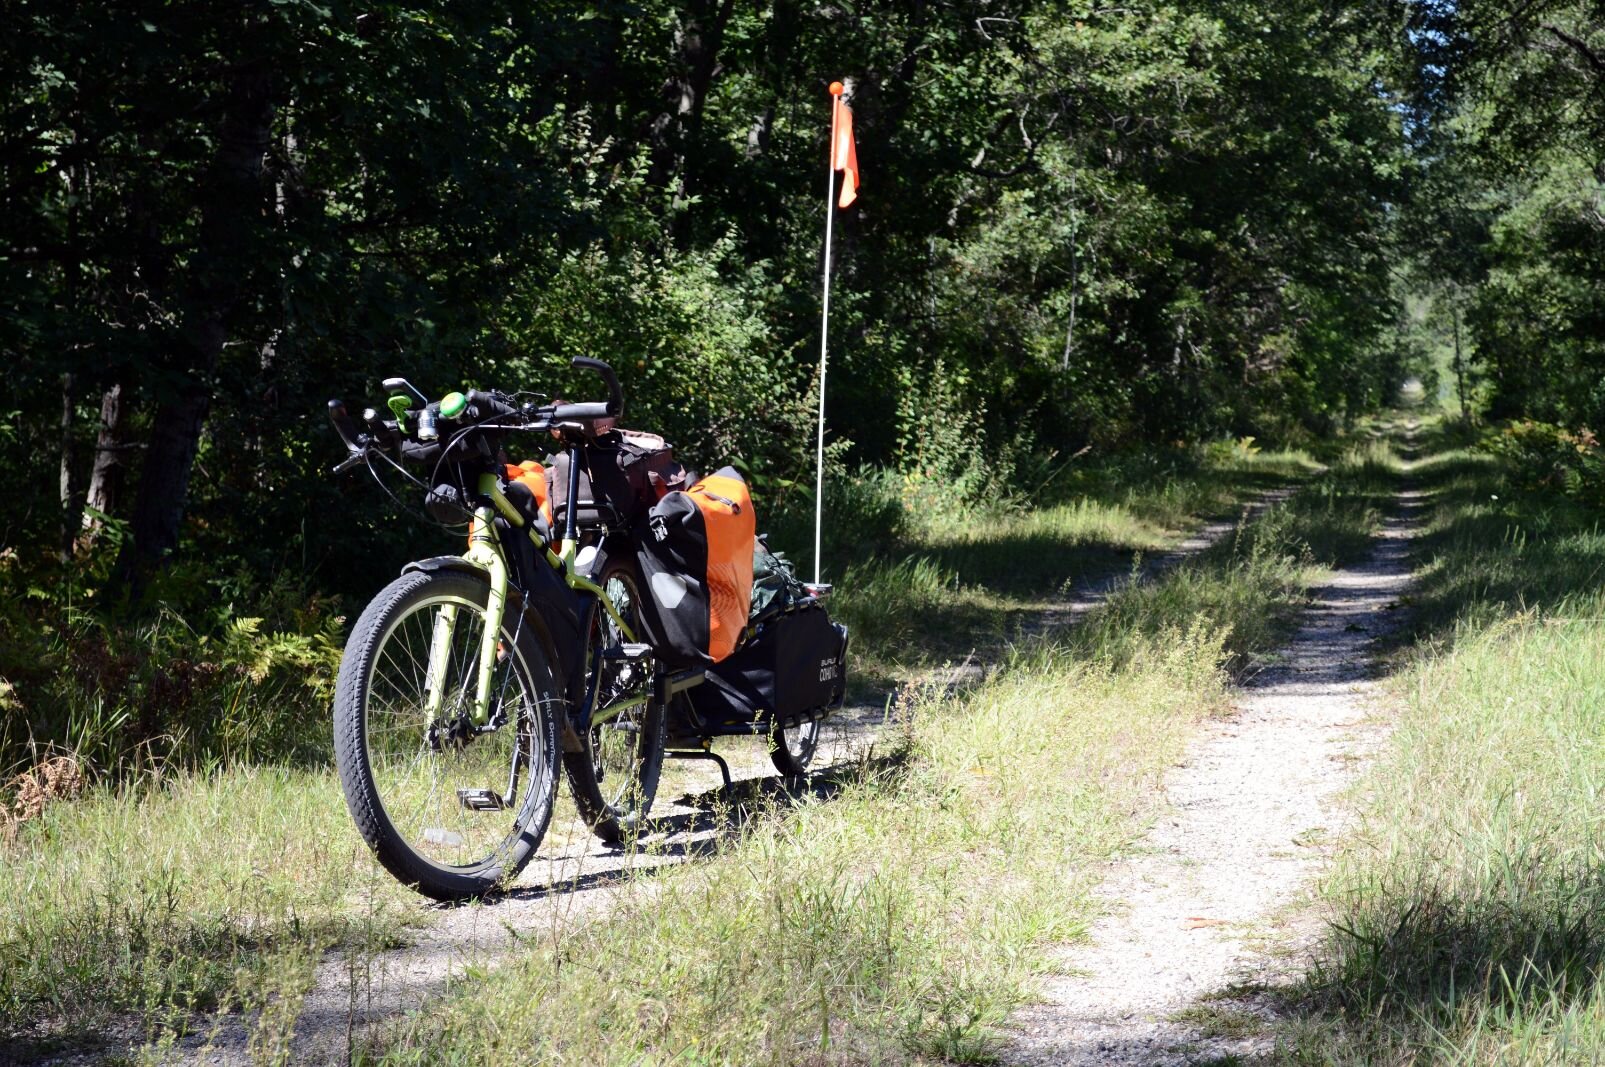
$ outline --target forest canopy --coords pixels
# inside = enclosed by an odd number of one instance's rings
[[[434,394],[473,383],[579,395],[567,359],[599,355],[620,368],[634,424],[664,432],[696,463],[740,461],[768,501],[810,480],[828,81],[846,80],[866,184],[838,227],[830,433],[839,476],[868,463],[1002,491],[1019,456],[1322,430],[1388,399],[1413,353],[1397,342],[1396,217],[1417,168],[1404,136],[1416,93],[1410,4],[985,2],[912,0],[858,7],[788,3],[536,4],[142,3],[96,6],[20,2],[5,9],[0,343],[13,354],[11,386],[0,406],[5,544],[32,562],[54,553],[111,576],[110,589],[204,559],[209,582],[234,569],[257,580],[288,568],[358,589],[405,555],[406,542],[373,486],[327,476],[339,445],[320,415],[326,398],[373,399],[384,376],[405,375]]]
[[[845,80],[865,179],[858,202],[837,217],[829,440],[834,486],[884,470],[955,508],[1030,490],[1045,456],[1169,449],[1225,435],[1284,441],[1324,434],[1381,405],[1413,374],[1475,416],[1533,421],[1519,441],[1574,469],[1604,420],[1605,14],[1597,3],[1476,0],[1099,5],[1078,0],[906,0],[860,7],[720,0],[677,5],[136,2],[95,7],[19,1],[0,12],[6,104],[0,115],[0,336],[12,373],[0,404],[0,563],[7,585],[131,606],[226,602],[277,581],[331,595],[365,592],[439,532],[409,524],[371,481],[328,474],[341,448],[321,413],[330,396],[371,403],[383,378],[402,374],[432,392],[487,385],[580,397],[591,385],[566,369],[572,355],[602,356],[620,369],[635,425],[664,432],[693,464],[739,463],[770,515],[809,508],[829,80]]]

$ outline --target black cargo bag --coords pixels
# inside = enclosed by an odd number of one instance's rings
[[[710,729],[766,720],[787,728],[818,718],[843,702],[846,680],[847,627],[832,622],[824,608],[814,600],[765,621],[741,649],[707,671],[705,682],[685,692],[693,709]]]
[[[606,433],[587,449],[591,467],[580,472],[576,522],[583,527],[604,524],[616,530],[629,530],[663,494],[685,488],[686,472],[674,458],[672,448],[658,435],[625,430]],[[564,452],[546,457],[548,493],[557,532],[565,530],[568,489],[568,454]]]

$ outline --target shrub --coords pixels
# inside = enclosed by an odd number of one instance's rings
[[[1572,432],[1558,425],[1530,420],[1516,420],[1488,435],[1482,443],[1487,450],[1506,459],[1511,465],[1518,485],[1528,489],[1558,491],[1591,506],[1605,506],[1605,460],[1599,440],[1592,430],[1584,427]]]

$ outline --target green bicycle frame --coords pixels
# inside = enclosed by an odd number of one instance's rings
[[[490,586],[485,615],[485,627],[478,652],[475,702],[470,716],[475,726],[483,726],[489,719],[492,684],[508,590],[509,566],[494,532],[494,519],[498,514],[517,529],[528,526],[523,516],[502,491],[497,475],[483,472],[478,481],[479,495],[490,502],[475,509],[465,560],[486,571]],[[458,608],[444,605],[436,616],[426,674],[426,703],[430,717],[437,717],[443,702],[444,682]],[[604,588],[576,573],[577,544],[571,539],[564,539],[557,554],[540,544],[532,530],[529,535],[544,552],[548,563],[562,572],[566,584],[573,590],[595,596],[629,642],[637,638]]]

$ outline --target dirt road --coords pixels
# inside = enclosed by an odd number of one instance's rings
[[[1330,840],[1343,828],[1339,795],[1354,779],[1385,730],[1373,714],[1377,683],[1374,642],[1399,626],[1399,601],[1411,582],[1409,551],[1424,502],[1415,492],[1400,493],[1366,560],[1336,573],[1316,597],[1280,661],[1238,691],[1235,715],[1206,726],[1165,782],[1167,808],[1129,855],[1113,865],[1100,891],[1109,908],[1084,944],[1060,950],[1061,976],[1045,984],[1042,1003],[1017,1013],[1003,1062],[1028,1067],[1048,1065],[1163,1065],[1250,1061],[1271,1051],[1264,1025],[1272,1003],[1264,992],[1294,979],[1319,928],[1296,906],[1320,869]]]

